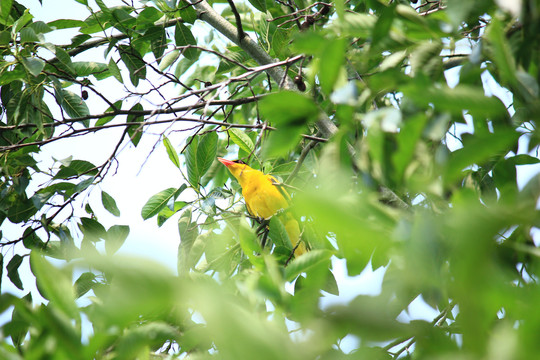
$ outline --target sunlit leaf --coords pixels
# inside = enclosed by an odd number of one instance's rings
[[[177,151],[175,149],[172,145],[167,137],[163,137],[163,143],[166,149],[169,158],[174,165],[178,168],[180,168],[180,162]]]
[[[158,214],[161,209],[166,206],[171,199],[176,195],[178,189],[174,188],[169,188],[162,191],[152,196],[146,203],[143,207],[142,212],[141,210],[141,215],[144,220],[148,219]]]
[[[120,216],[120,211],[117,206],[114,198],[106,192],[102,190],[101,195],[101,197],[102,203],[105,209],[115,216]]]
[[[232,128],[228,130],[228,133],[232,141],[236,144],[245,152],[249,154],[253,152],[254,148],[254,146],[253,142],[245,132],[239,129],[233,128]]]

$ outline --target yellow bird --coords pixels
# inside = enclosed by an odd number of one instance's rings
[[[242,194],[245,200],[248,211],[252,215],[267,220],[276,214],[278,218],[284,226],[293,247],[295,256],[299,256],[306,252],[305,244],[300,239],[300,230],[299,225],[290,212],[286,211],[289,205],[290,197],[285,189],[277,187],[278,182],[274,177],[265,174],[258,170],[253,169],[247,165],[241,162],[228,160],[218,157],[218,160],[226,166],[231,173],[238,181],[242,189]]]

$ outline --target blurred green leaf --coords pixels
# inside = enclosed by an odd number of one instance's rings
[[[106,235],[106,231],[102,224],[100,224],[96,219],[85,217],[80,218],[81,222],[82,223],[78,226],[86,237],[87,235],[89,239],[95,242],[99,241],[100,239],[104,239]]]
[[[498,71],[502,80],[512,86],[516,85],[517,81],[516,74],[516,66],[514,58],[500,22],[496,17],[490,23],[486,30],[486,37],[489,42],[491,50],[493,51],[492,56],[492,60],[496,63]]]
[[[153,323],[145,324],[127,330],[119,340],[116,350],[116,358],[121,359],[133,359],[142,356],[148,355],[148,348],[155,348],[167,341],[174,341],[179,338],[180,333],[179,330],[169,324],[162,322],[151,322]]]
[[[345,52],[347,43],[344,38],[339,38],[327,43],[324,50],[321,55],[319,77],[322,89],[325,93],[330,94],[333,90],[343,65],[345,57]]]
[[[302,94],[290,91],[281,91],[264,97],[260,104],[260,109],[261,115],[273,125],[278,127],[286,125],[295,126],[302,126],[315,120],[319,112],[318,108],[312,100],[306,96]]]
[[[518,134],[514,132],[500,132],[482,136],[477,136],[465,143],[463,148],[457,150],[452,153],[450,158],[444,169],[444,178],[446,183],[451,183],[457,180],[462,174],[463,169],[473,164],[481,164],[486,161],[495,156],[503,156],[508,149],[509,145],[517,140]]]
[[[19,268],[22,263],[23,259],[23,257],[17,254],[15,254],[9,262],[6,268],[7,270],[7,275],[8,277],[11,281],[18,289],[23,290],[23,286],[19,273]],[[2,261],[3,263],[3,258]]]
[[[75,290],[75,298],[77,299],[84,295],[94,287],[92,286],[96,283],[95,282],[96,275],[91,272],[83,272],[75,282],[74,284]]]
[[[190,255],[191,249],[199,233],[198,228],[196,223],[192,222],[192,214],[191,209],[187,208],[183,213],[178,221],[178,227],[180,239],[180,244],[178,250],[178,260],[177,266],[179,275],[185,275],[189,269],[190,265]]]
[[[105,242],[105,247],[107,254],[111,255],[115,253],[123,245],[129,234],[130,230],[129,226],[125,225],[112,225],[107,231]]]
[[[322,262],[328,261],[332,255],[332,252],[328,250],[318,249],[310,251],[303,255],[296,258],[287,265],[285,277],[288,281],[292,281],[297,276]]]
[[[35,275],[39,291],[42,296],[49,300],[51,305],[55,306],[67,316],[72,319],[77,318],[79,313],[75,301],[75,294],[73,286],[71,284],[71,272],[67,272],[66,269],[58,269],[51,264],[40,254],[36,251],[32,251],[30,255],[30,262],[32,273]]]

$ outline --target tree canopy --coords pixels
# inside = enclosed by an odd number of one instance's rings
[[[55,0],[41,0],[29,9],[24,1],[0,1],[0,216],[1,330],[0,357],[8,359],[145,359],[149,358],[302,359],[468,359],[483,358],[530,359],[540,352],[540,312],[538,227],[540,180],[537,170],[540,137],[535,125],[540,113],[540,7],[537,1],[483,0],[360,0],[321,2],[298,0],[167,0],[137,1],[73,0],[73,13],[58,9],[56,20],[40,19],[40,10],[58,6]],[[179,224],[177,273],[161,263],[116,253],[132,235],[127,224],[103,225],[103,219],[121,215],[117,195],[99,187],[123,165],[118,153],[134,151],[150,135],[168,154],[167,165],[178,169],[179,187],[157,188],[140,210],[140,221]],[[296,258],[283,225],[271,220],[261,235],[259,221],[247,213],[239,185],[216,157],[241,160],[274,177],[291,195],[290,211],[300,223],[302,239],[311,250]],[[349,276],[357,276],[367,269],[385,269],[381,290],[377,295],[357,295],[351,301],[325,305],[323,299],[344,291],[360,294],[362,289],[345,289],[334,275],[337,262],[343,263]],[[69,145],[60,159],[47,152],[50,144],[92,136],[97,146],[111,149],[101,164],[73,156]],[[412,302],[421,300],[436,316],[423,320],[408,315]],[[98,196],[106,212],[93,210],[88,199]]]

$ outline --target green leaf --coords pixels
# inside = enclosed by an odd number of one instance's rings
[[[287,281],[291,281],[295,279],[298,275],[323,262],[329,261],[330,257],[332,256],[332,252],[329,250],[319,249],[315,249],[304,254],[296,258],[289,263],[285,271],[285,276]]]
[[[33,28],[29,27],[26,27],[21,30],[20,35],[20,43],[22,44],[39,42],[40,40],[37,35]],[[42,35],[40,37],[43,39]]]
[[[115,118],[115,115],[111,115],[113,116],[109,116],[103,117],[97,120],[95,124],[96,127],[105,125],[106,124],[111,121]],[[114,106],[109,107],[104,113],[113,112],[117,110],[120,110],[122,105],[122,100],[119,100],[112,105]]]
[[[232,128],[228,130],[228,134],[232,141],[237,145],[238,145],[240,149],[249,154],[251,154],[254,150],[254,143],[244,131],[236,128]]]
[[[102,203],[105,209],[109,212],[115,216],[120,216],[120,211],[117,206],[115,199],[105,191],[101,191],[101,197]]]
[[[195,20],[197,20],[197,13],[194,8],[192,4],[187,2],[186,0],[181,0],[178,4],[180,16],[184,22],[192,24],[194,24]]]
[[[462,170],[468,166],[475,164],[480,164],[495,156],[499,156],[503,155],[508,151],[508,147],[517,140],[518,134],[512,131],[491,133],[487,135],[481,136],[477,135],[468,140],[464,145],[464,147],[453,152],[444,170],[444,178],[446,183],[449,184],[459,179],[462,175]]]
[[[124,243],[128,236],[130,232],[129,226],[125,225],[114,225],[109,228],[106,235],[105,244],[105,249],[108,255],[112,255],[117,252]]]
[[[151,48],[155,58],[160,59],[163,55],[167,47],[167,38],[166,33],[164,28],[160,26],[153,26],[146,31],[144,37],[146,41],[151,41]]]
[[[111,58],[108,64],[108,68],[110,72],[119,82],[123,84],[123,78],[122,78],[120,70],[114,59]]]
[[[281,219],[277,217],[273,217],[270,222],[269,227],[269,236],[272,240],[273,243],[277,246],[281,246],[287,250],[287,257],[290,255],[293,248],[285,227]]]
[[[10,25],[8,22],[13,2],[13,0],[4,0],[0,2],[0,22],[4,25]]]
[[[2,281],[3,277],[4,263],[4,257],[2,253],[0,253],[0,289],[2,289]],[[0,307],[0,313],[4,313],[2,312],[6,309],[4,309]],[[0,235],[1,237],[1,233]]]
[[[32,251],[30,255],[31,272],[35,275],[38,289],[42,296],[49,300],[51,305],[56,307],[72,319],[78,318],[79,314],[77,306],[75,302],[75,294],[73,286],[71,284],[71,273],[60,270],[51,264],[41,255],[37,251]]]
[[[162,72],[163,71],[172,65],[180,56],[180,51],[178,50],[174,50],[172,51],[171,51],[166,55],[162,58],[159,64],[159,68]]]
[[[299,126],[307,124],[315,120],[319,112],[317,105],[308,97],[300,93],[289,91],[283,91],[265,96],[260,103],[260,111],[263,118],[268,119],[274,126],[289,125]]]
[[[414,102],[421,106],[427,106],[431,103],[439,110],[449,111],[455,114],[462,115],[463,110],[468,110],[469,112],[483,116],[505,116],[507,112],[502,102],[497,97],[488,97],[484,95],[483,88],[466,85],[459,85],[452,89],[447,87],[440,88],[431,86],[429,87],[424,87],[418,84],[408,85],[403,88],[403,92],[406,96],[411,98]]]
[[[73,28],[85,26],[86,24],[85,22],[80,20],[66,19],[59,19],[47,23],[48,26],[54,29],[59,30]]]
[[[178,21],[175,28],[175,42],[178,47],[193,45],[197,45],[196,40],[188,27]],[[198,57],[198,50],[195,48],[185,48],[183,52],[184,56],[189,59],[194,60]]]
[[[72,63],[72,65],[77,74],[78,77],[86,77],[90,75],[96,75],[106,72],[108,68],[107,64],[90,61],[78,61]]]
[[[279,157],[284,156],[290,151],[296,147],[299,142],[304,129],[302,126],[296,126],[286,125],[279,127],[276,131],[272,131],[263,147],[263,156],[272,158],[273,157]]]
[[[178,339],[180,335],[179,330],[175,327],[164,322],[154,321],[131,328],[125,331],[119,339],[115,347],[115,356],[119,359],[135,359],[143,357],[148,352],[148,348],[157,344],[162,344],[168,341],[174,341]]]
[[[55,53],[57,61],[53,64],[61,69],[60,70],[61,70],[66,72],[72,76],[77,76],[76,72],[73,66],[71,57],[67,51],[62,48],[56,45],[55,49]]]
[[[337,282],[333,273],[329,270],[328,269],[328,274],[326,283],[322,289],[323,290],[333,295],[339,296],[339,288]]]
[[[89,115],[89,110],[86,104],[81,97],[71,91],[63,90],[62,93],[63,99],[62,103],[62,107],[66,112],[70,118],[74,119],[84,117]],[[87,127],[89,126],[89,120],[85,120],[81,122]]]
[[[196,59],[190,59],[183,57],[185,58],[180,59],[177,64],[174,73],[176,77],[180,78],[196,61]]]
[[[78,299],[92,289],[95,284],[97,283],[93,280],[95,280],[96,276],[94,273],[90,272],[83,272],[75,282],[74,284],[75,290],[75,298]]]
[[[137,86],[140,79],[146,79],[146,63],[144,62],[140,53],[132,47],[127,45],[119,45],[118,48],[119,48],[121,60],[122,60],[128,69],[130,73],[130,79],[133,85]]]
[[[17,33],[33,19],[33,15],[29,12],[29,9],[25,9],[23,14],[17,19],[13,25],[13,29],[14,33]]]
[[[239,237],[239,241],[242,249],[244,253],[250,261],[258,270],[262,270],[264,266],[264,261],[259,255],[262,251],[261,246],[257,237],[253,229],[244,221],[240,221]]]
[[[486,30],[486,38],[489,42],[492,53],[491,59],[497,66],[498,71],[504,84],[516,85],[517,81],[515,59],[507,40],[507,37],[504,32],[503,27],[498,18],[493,18]]]
[[[264,13],[267,11],[266,2],[265,0],[249,0],[250,4],[258,10]]]
[[[177,168],[180,168],[180,162],[177,151],[174,148],[167,137],[164,136],[163,141],[163,143],[165,147],[170,160]]]
[[[511,158],[510,158],[515,165],[528,165],[540,163],[540,159],[526,154],[518,154]]]
[[[13,256],[13,257],[9,262],[6,268],[7,268],[7,273],[8,277],[11,281],[18,289],[23,290],[23,285],[21,280],[19,274],[18,270],[23,260],[23,257],[17,254]]]
[[[400,182],[406,169],[410,164],[416,149],[416,145],[420,138],[428,118],[422,113],[415,115],[408,118],[401,127],[400,131],[397,136],[398,150],[392,154],[392,158],[395,170],[396,180]]]
[[[141,123],[141,125],[131,125],[127,127],[127,131],[131,141],[135,147],[137,146],[142,136],[143,132],[143,128],[142,124],[144,121],[144,115],[130,114],[127,117],[127,123]],[[129,111],[142,111],[144,110],[143,106],[139,103],[136,103]]]
[[[192,222],[192,214],[190,209],[188,207],[181,216],[178,222],[178,227],[180,239],[180,242],[178,250],[178,257],[177,262],[178,274],[181,276],[186,274],[189,269],[189,257],[192,246],[196,239],[198,235],[198,227],[196,222]]]
[[[173,188],[169,188],[162,191],[152,196],[146,203],[143,207],[141,213],[142,219],[146,220],[158,214],[162,208],[166,206],[170,200],[176,196],[179,189]]]
[[[91,218],[85,217],[80,218],[81,222],[79,226],[80,229],[86,237],[86,236],[91,240],[95,242],[99,241],[101,239],[106,239],[106,231],[102,224],[96,220]]]
[[[323,91],[329,94],[331,93],[342,69],[342,67],[345,57],[345,50],[347,43],[346,38],[339,38],[328,42],[321,56],[320,65],[320,70],[318,74]]]
[[[410,56],[410,61],[412,74],[424,73],[431,76],[436,76],[442,73],[443,68],[442,60],[440,54],[443,48],[441,42],[425,41],[415,47]]]
[[[170,207],[165,207],[159,212],[158,217],[158,227],[161,227],[168,219],[179,211],[183,209],[189,203],[182,201],[175,201],[172,209],[168,208]]]
[[[137,17],[137,27],[142,27],[148,25],[152,25],[163,16],[163,15],[164,14],[154,7],[150,6],[146,7],[141,11]]]
[[[65,179],[76,176],[89,175],[93,176],[98,174],[98,170],[95,165],[88,161],[82,160],[71,160],[68,165],[62,165],[59,171],[55,175],[52,179]]]
[[[187,140],[191,141],[184,151],[184,157],[187,170],[187,177],[190,185],[197,189],[199,188],[199,182],[200,176],[197,165],[197,149],[198,145],[199,137],[195,136]]]
[[[207,171],[215,160],[217,151],[218,135],[214,130],[200,137],[197,149],[197,166],[199,178],[203,176]]]
[[[23,195],[16,198],[15,202],[8,208],[7,212],[7,216],[10,221],[14,223],[18,223],[26,221],[30,219],[37,211],[34,205],[32,200]]]

